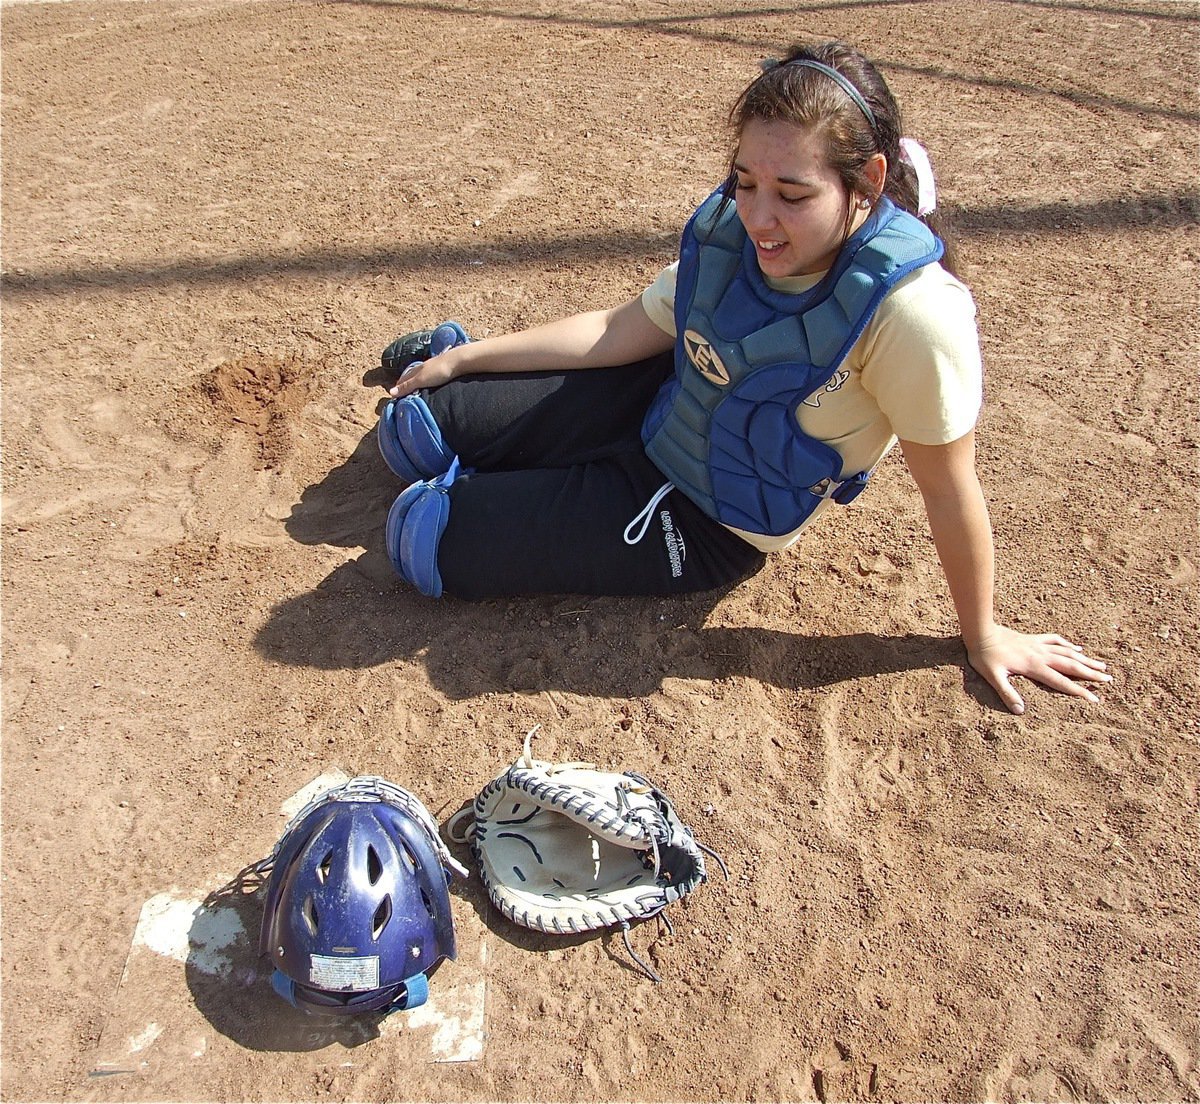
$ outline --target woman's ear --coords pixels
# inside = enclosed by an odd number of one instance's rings
[[[873,205],[882,196],[886,184],[888,165],[885,155],[881,153],[876,153],[867,160],[863,167],[863,176],[868,181],[871,191],[869,198]]]

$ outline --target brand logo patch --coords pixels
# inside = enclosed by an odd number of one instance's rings
[[[660,512],[660,518],[664,536],[664,541],[673,578],[681,578],[683,571],[683,564],[686,558],[686,546],[682,533],[677,529],[671,516],[667,509]]]
[[[821,394],[831,394],[839,391],[849,378],[849,372],[844,370],[837,370],[829,382],[802,401],[804,405],[814,408],[821,408]]]
[[[725,387],[730,381],[730,375],[719,356],[706,339],[694,330],[686,330],[684,336],[684,345],[688,358],[703,377],[718,386]]]

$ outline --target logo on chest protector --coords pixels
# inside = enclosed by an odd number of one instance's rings
[[[687,330],[684,334],[684,347],[690,361],[703,377],[719,387],[725,387],[730,381],[729,372],[716,352],[705,338],[694,330]]]

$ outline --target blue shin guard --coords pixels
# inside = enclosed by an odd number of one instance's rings
[[[423,398],[415,394],[399,399],[390,400],[385,406],[380,419],[377,436],[380,451],[389,468],[404,481],[411,483],[434,478],[444,473],[454,459],[454,454],[443,439],[435,418]]]
[[[446,472],[431,480],[414,483],[400,494],[390,509],[386,525],[386,545],[389,557],[396,572],[424,595],[437,598],[442,596],[442,582],[437,562],[438,546],[449,520],[450,505],[449,488],[459,474],[458,459],[454,458]]]

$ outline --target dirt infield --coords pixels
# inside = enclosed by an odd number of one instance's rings
[[[1198,6],[1149,0],[731,3],[708,0],[356,0],[80,2],[3,4],[3,1095],[6,1100],[1175,1100],[1200,1098],[1197,505]],[[979,458],[998,536],[1000,616],[1022,628],[1061,631],[1109,662],[1116,678],[1096,707],[1028,687],[1028,714],[1011,717],[966,665],[916,489],[899,459],[887,459],[868,494],[729,593],[681,601],[550,599],[473,604],[421,599],[393,577],[382,548],[382,519],[399,488],[376,454],[377,353],[395,333],[450,317],[482,336],[633,296],[671,258],[684,218],[721,175],[724,107],[766,54],[797,37],[851,39],[878,60],[932,156],[979,309],[988,379]],[[535,723],[540,754],[638,770],[657,780],[731,869],[673,910],[673,936],[651,922],[631,935],[665,980],[655,987],[632,966],[617,935],[555,942],[506,924],[472,880],[452,898],[463,954],[433,979],[448,994],[458,978],[474,1013],[335,1033],[298,1020],[271,992],[252,946],[258,898],[216,893],[277,840],[283,802],[326,773],[377,773],[417,792],[442,823],[509,761]],[[173,954],[148,936],[146,905],[205,901]],[[482,1053],[439,1053],[437,1030],[483,1040]]]

